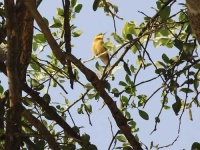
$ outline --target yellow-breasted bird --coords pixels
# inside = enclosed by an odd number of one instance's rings
[[[101,34],[96,35],[94,38],[92,45],[92,51],[95,56],[97,56],[102,53],[103,53],[107,50],[103,45],[103,40],[105,33],[104,34],[100,33]],[[103,54],[103,55],[99,57],[104,64],[107,65],[108,63],[108,68],[110,68],[109,57],[108,53],[107,53]]]
[[[101,54],[102,53],[106,52],[108,50],[104,47],[103,42],[104,44],[103,40],[105,33],[104,34],[102,33],[99,34],[94,37],[94,39],[92,45],[92,51],[95,56],[97,56]],[[110,64],[108,52],[104,54],[99,57],[104,64],[107,65],[106,73],[107,72],[110,70],[111,66]],[[110,73],[109,76],[110,78],[111,76],[112,80],[114,79],[114,75]]]

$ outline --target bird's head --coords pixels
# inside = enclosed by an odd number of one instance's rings
[[[107,33],[101,33],[97,35],[96,35],[94,39],[94,40],[99,39],[103,39],[105,34]]]

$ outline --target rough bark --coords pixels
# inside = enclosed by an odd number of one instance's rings
[[[20,71],[20,52],[18,40],[18,25],[15,5],[13,0],[5,0],[6,23],[7,29],[7,40],[8,44],[7,57],[7,70],[9,89],[9,107],[7,111],[6,122],[6,132],[5,149],[12,150],[16,150],[20,149],[21,139],[21,109],[20,111],[22,92],[21,88]]]
[[[33,21],[34,21],[33,17],[32,17],[22,1],[21,0],[17,0],[16,3],[16,12],[18,24],[18,40],[20,52],[20,66],[21,78],[21,82],[25,82],[26,80],[26,76],[27,68],[29,64],[31,57],[32,49],[33,31]],[[36,6],[35,1],[36,0],[30,0],[30,3],[33,5],[31,6]]]

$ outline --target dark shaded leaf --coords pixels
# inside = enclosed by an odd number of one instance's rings
[[[51,99],[50,95],[48,93],[43,96],[44,101],[48,103],[49,104]]]
[[[93,6],[93,10],[96,11],[99,5],[100,1],[101,0],[94,0]]]
[[[181,108],[181,100],[177,95],[176,97],[176,101],[172,106],[173,109],[176,115],[178,115],[179,112]]]
[[[200,143],[196,142],[195,141],[192,145],[192,146],[191,150],[200,150]]]
[[[129,67],[127,63],[125,61],[123,65],[125,71],[126,71],[127,74],[131,76],[131,72]]]
[[[143,119],[148,120],[149,120],[149,116],[148,115],[145,111],[141,110],[137,110],[139,111],[139,114]]]
[[[182,88],[179,90],[185,93],[190,93],[194,92],[194,91],[188,88]]]
[[[83,6],[82,4],[79,4],[75,6],[75,12],[78,13],[80,12]]]
[[[169,62],[170,64],[170,60],[166,54],[163,54],[162,57],[163,61],[168,64]]]
[[[165,9],[160,12],[160,15],[163,20],[169,19],[168,18],[169,16],[171,11],[171,7],[169,6],[168,5]]]

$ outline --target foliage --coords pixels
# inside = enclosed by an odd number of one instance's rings
[[[181,122],[183,114],[188,112],[190,120],[193,120],[192,112],[200,105],[198,99],[199,94],[200,68],[200,62],[196,41],[191,32],[187,18],[186,7],[182,3],[182,9],[174,12],[173,8],[179,3],[173,0],[159,0],[156,2],[155,15],[152,17],[145,15],[143,21],[139,24],[134,21],[126,21],[120,35],[116,30],[116,19],[123,20],[118,15],[118,6],[104,0],[95,0],[93,4],[93,10],[103,9],[105,14],[109,16],[113,19],[113,31],[111,31],[110,38],[106,40],[104,44],[110,51],[110,60],[114,62],[111,69],[115,76],[118,72],[125,75],[122,79],[117,77],[112,82],[104,67],[96,62],[95,69],[98,78],[83,66],[79,58],[73,57],[66,47],[67,42],[65,36],[66,30],[70,30],[71,38],[80,38],[83,32],[73,21],[81,11],[84,4],[77,3],[77,0],[72,0],[69,9],[69,18],[70,28],[65,30],[65,12],[64,8],[57,8],[52,25],[49,19],[43,18],[44,23],[50,30],[52,36],[57,43],[62,53],[72,65],[73,79],[70,74],[68,65],[64,64],[52,48],[48,37],[42,29],[37,29],[33,37],[31,59],[27,73],[27,85],[22,86],[23,93],[22,100],[22,131],[23,135],[21,147],[25,150],[34,148],[41,149],[47,149],[57,145],[61,149],[85,149],[94,150],[99,148],[91,142],[89,133],[82,133],[84,124],[77,125],[75,120],[83,115],[88,117],[88,124],[93,125],[91,117],[96,103],[103,98],[102,110],[106,104],[114,118],[110,121],[112,133],[112,138],[108,150],[112,147],[116,149],[132,149],[135,142],[136,144],[135,150],[145,148],[152,149],[153,147],[160,148],[172,146],[178,139],[181,128]],[[140,126],[138,126],[138,121],[133,114],[133,110],[136,110],[141,119],[148,122],[150,118],[155,117],[155,127],[152,132],[156,132],[159,123],[161,123],[161,115],[164,111],[168,112],[173,111],[180,121],[178,126],[177,137],[173,142],[163,146],[158,145],[153,141],[150,143],[145,143],[139,138]],[[156,101],[160,106],[160,110],[156,116],[150,116],[149,112],[146,108],[147,104],[151,103],[155,95],[160,95],[160,102]],[[149,48],[152,44],[155,48],[164,47],[167,49],[158,60],[154,59]],[[127,133],[122,130],[125,123],[128,126],[134,139],[132,144]],[[7,85],[0,85],[0,93],[3,102]],[[0,14],[3,18],[2,23],[6,20],[4,8],[0,8]],[[141,80],[140,74],[145,74],[147,69],[149,77]],[[141,90],[143,86],[149,87],[151,94]],[[4,108],[6,114],[10,104],[5,100]],[[194,142],[191,147],[198,149],[200,143]],[[79,97],[76,101],[70,94],[75,92]],[[5,128],[1,126],[0,132],[1,136],[5,135]],[[4,148],[4,139],[1,138],[0,148]],[[174,50],[178,52],[172,57],[169,51]],[[115,134],[112,129],[112,125],[119,129]],[[48,136],[53,137],[53,140],[56,144],[49,142]],[[152,87],[151,84],[156,82],[160,84]],[[75,84],[74,89],[70,89],[70,84]],[[44,127],[48,132],[42,132]],[[124,66],[121,68],[116,68],[120,65]],[[70,78],[74,83],[69,82]],[[2,118],[7,118],[4,114]],[[71,47],[75,46],[70,43]],[[61,99],[58,103],[57,99]],[[36,125],[40,123],[40,127]]]

